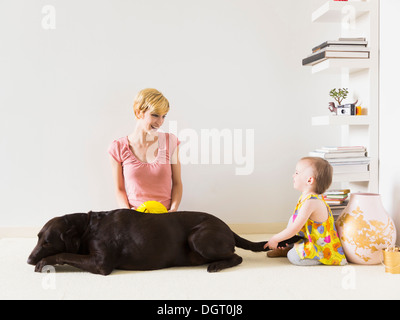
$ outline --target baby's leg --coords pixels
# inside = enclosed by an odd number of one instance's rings
[[[267,252],[267,256],[271,258],[280,257],[287,257],[288,251],[292,249],[290,248],[293,248],[293,244],[290,244],[292,245],[288,245],[286,248],[280,249],[275,249]]]
[[[287,253],[287,257],[290,262],[295,265],[302,266],[312,266],[319,265],[322,263],[317,260],[307,259],[300,259],[300,258],[297,253],[295,248],[293,248]]]

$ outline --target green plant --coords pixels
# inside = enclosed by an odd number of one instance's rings
[[[347,98],[349,92],[347,88],[339,88],[338,91],[335,87],[335,89],[332,89],[329,94],[338,104],[339,105],[341,105],[342,101]]]

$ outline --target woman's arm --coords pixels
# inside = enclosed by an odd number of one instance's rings
[[[179,147],[177,147],[173,155],[172,160],[173,160],[171,164],[172,174],[172,184],[171,205],[170,212],[177,211],[179,207],[182,197],[183,190],[183,186],[181,178],[181,166],[179,158]]]
[[[130,208],[129,202],[127,198],[122,170],[122,165],[118,162],[111,156],[110,156],[113,178],[114,180],[116,189],[115,189],[118,206],[121,208]]]

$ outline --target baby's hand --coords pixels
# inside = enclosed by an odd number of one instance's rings
[[[264,246],[265,250],[268,246],[271,250],[275,250],[277,248],[278,244],[278,243],[274,238],[273,236]]]

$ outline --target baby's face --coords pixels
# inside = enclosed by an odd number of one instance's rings
[[[293,175],[293,185],[296,190],[303,191],[308,187],[309,187],[312,182],[310,179],[314,177],[313,169],[309,161],[307,160],[301,160],[297,163],[296,167],[295,172]]]

